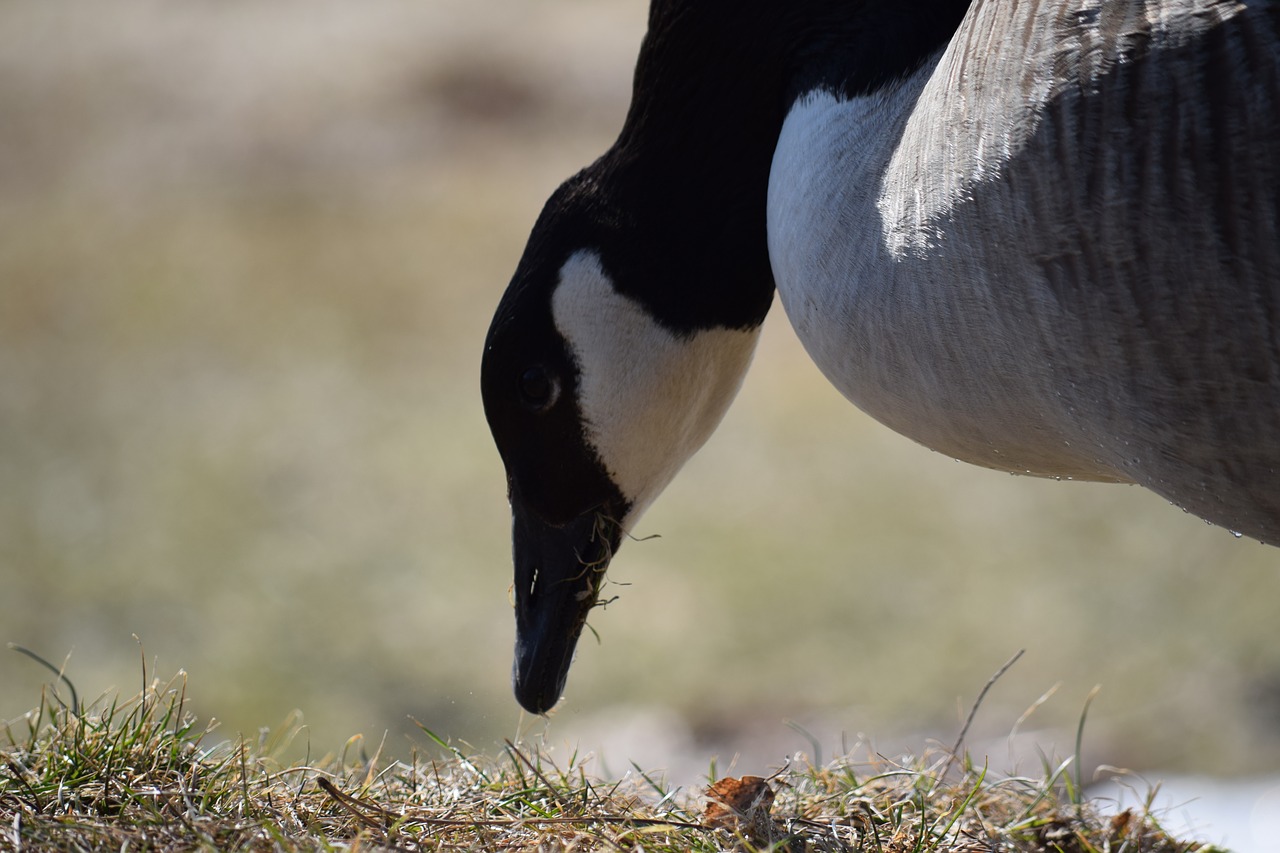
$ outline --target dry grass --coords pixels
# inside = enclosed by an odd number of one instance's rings
[[[639,770],[613,782],[594,778],[587,769],[592,757],[574,754],[561,762],[531,747],[508,742],[504,753],[489,759],[452,745],[421,728],[436,748],[414,749],[409,761],[383,761],[381,745],[370,756],[362,739],[352,738],[339,753],[319,760],[285,765],[280,756],[300,732],[295,723],[252,741],[223,742],[187,710],[187,676],[182,673],[165,683],[152,681],[132,699],[105,696],[82,706],[77,693],[46,689],[37,708],[5,728],[0,746],[0,849],[267,850],[357,849],[434,850],[786,850],[921,853],[928,851],[1170,851],[1206,849],[1168,837],[1153,816],[1129,811],[1107,819],[1082,802],[1067,762],[1046,766],[1042,778],[1003,778],[949,754],[860,765],[846,758],[823,766],[784,767],[767,781],[777,799],[754,810],[713,818],[704,792],[675,789]]]

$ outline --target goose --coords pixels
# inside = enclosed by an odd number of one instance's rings
[[[1139,484],[1212,523],[1276,546],[1280,537],[1280,2],[1236,0],[653,0],[635,71],[632,102],[614,146],[550,195],[493,318],[481,362],[482,404],[505,470],[512,517],[516,638],[513,684],[517,701],[530,712],[545,713],[560,700],[578,639],[609,562],[639,517],[715,429],[741,384],[775,291],[808,355],[846,399],[889,427],[936,451],[982,466],[1032,476]]]

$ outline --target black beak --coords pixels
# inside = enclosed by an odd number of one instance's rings
[[[595,605],[608,563],[620,542],[620,529],[605,507],[589,510],[562,526],[548,525],[513,498],[513,540],[515,575],[515,604],[517,631],[512,683],[517,700],[526,710],[539,715],[551,709],[561,697],[573,654],[590,610]]]

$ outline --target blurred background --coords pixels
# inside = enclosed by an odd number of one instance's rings
[[[1244,775],[1280,770],[1280,552],[1211,527],[1137,488],[1037,481],[981,470],[924,450],[862,416],[823,381],[776,310],[740,399],[718,433],[646,517],[615,563],[605,593],[618,599],[592,617],[563,703],[548,722],[521,717],[510,693],[509,524],[501,469],[478,400],[478,361],[489,317],[546,195],[608,145],[621,123],[646,10],[643,0],[116,0],[112,3],[0,1],[0,637],[62,662],[84,696],[139,688],[143,655],[159,677],[187,670],[192,708],[232,738],[303,712],[313,753],[335,750],[357,732],[407,756],[414,718],[441,734],[488,751],[518,734],[599,751],[609,771],[718,763],[755,773],[798,749],[830,755],[865,734],[882,751],[952,740],[985,680],[1019,648],[1027,654],[994,688],[976,722],[975,742],[994,737],[993,766],[1009,765],[1001,740],[1042,693],[1061,687],[1020,729],[1045,751],[1069,754],[1086,695],[1100,683],[1084,738],[1091,763]],[[49,674],[21,655],[0,649],[0,720],[34,708]]]

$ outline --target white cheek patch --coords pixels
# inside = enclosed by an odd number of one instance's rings
[[[583,250],[572,255],[561,270],[551,306],[556,327],[567,342],[580,368],[578,398],[587,437],[614,483],[633,506],[629,516],[620,520],[626,528],[635,520],[714,431],[740,387],[755,348],[759,330],[710,329],[679,337],[656,323],[640,304],[616,292],[596,253]]]

